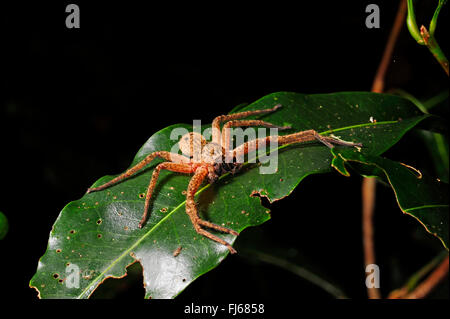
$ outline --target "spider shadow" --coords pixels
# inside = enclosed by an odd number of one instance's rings
[[[197,208],[199,215],[203,215],[204,218],[208,218],[208,212],[209,206],[213,203],[218,191],[219,183],[215,183],[204,189],[199,195],[196,200]],[[162,171],[158,179],[153,192],[149,207],[149,212],[153,211],[155,200],[157,200],[157,197],[161,192],[164,186],[169,185],[177,178],[180,176],[185,176],[190,179],[194,174],[186,174],[174,172],[169,172],[164,175],[166,176],[161,176],[163,171]],[[148,166],[128,179],[131,180],[149,172],[152,172],[158,164]],[[181,193],[188,190],[189,179],[183,187],[176,190],[177,192]],[[149,185],[152,177],[150,173],[146,186]],[[207,185],[207,183],[203,182],[201,187]],[[177,183],[178,188],[181,183]],[[144,191],[146,193],[147,191],[147,187]]]
[[[209,214],[210,210],[209,208],[214,202],[217,196],[220,187],[220,183],[208,184],[205,180],[202,184],[199,189],[203,189],[200,194],[196,198],[196,204],[197,210],[199,217],[206,220],[210,220],[210,216]],[[187,191],[190,179],[195,174],[187,174],[171,172],[163,177],[158,179],[158,181],[154,189],[152,198],[149,208],[152,212],[154,203],[153,200],[155,200],[157,195],[161,192],[162,188],[167,185],[170,185],[173,180],[180,176],[186,176],[188,180],[187,180],[185,185],[181,188],[175,191],[182,193],[183,191]],[[203,188],[203,187],[209,184],[209,187]],[[183,200],[185,200],[185,194],[184,196]],[[179,186],[180,183],[176,184]]]
[[[154,202],[164,186],[170,185],[173,180],[180,176],[185,176],[192,177],[192,174],[186,174],[174,172],[169,172],[162,170],[157,181],[154,189],[152,195],[150,202],[149,210],[152,211]],[[157,163],[156,165],[152,165],[145,168],[128,179],[131,180],[149,172],[150,171],[152,173],[156,166],[161,163]],[[143,193],[146,193],[152,177],[152,174],[150,174],[146,183],[146,187]],[[176,190],[181,193],[183,190],[187,190],[188,184],[187,182],[185,186],[182,190]]]
[[[261,164],[257,159],[256,163],[247,163],[239,170],[233,174],[229,173],[221,178],[218,182],[211,184],[200,193],[197,198],[196,203],[199,216],[207,220],[210,220],[210,207],[215,201],[221,186],[230,182],[235,178],[239,178],[248,172],[248,171],[259,167]],[[164,186],[170,183],[179,176],[186,176],[190,179],[194,174],[186,174],[171,172],[166,175],[159,178],[153,191],[152,199],[149,208],[151,212],[153,209],[154,201]],[[320,143],[312,142],[311,143],[299,144],[293,144],[285,146],[281,149],[278,149],[278,155],[292,149],[302,149],[308,147],[324,147]],[[153,170],[158,164],[147,167],[134,176],[136,177],[145,173],[149,170]],[[182,190],[178,189],[180,193],[187,190],[189,182],[186,182],[186,184]],[[269,157],[277,155],[267,153]],[[202,185],[208,185],[205,181]],[[148,181],[150,184],[151,175]]]
[[[293,144],[284,145],[275,152],[273,150],[271,153],[270,149],[267,149],[264,155],[265,157],[265,161],[261,163],[260,159],[263,155],[258,153],[257,158],[256,155],[257,154],[256,150],[249,154],[248,158],[246,158],[247,161],[251,158],[252,162],[246,162],[240,170],[233,175],[236,176],[241,175],[250,170],[259,166],[267,164],[267,162],[272,161],[276,157],[288,151],[293,149],[297,149],[316,148],[316,147],[323,148],[324,145],[316,141],[309,142],[300,144],[293,143]],[[254,160],[257,162],[253,162]]]
[[[234,178],[240,178],[249,171],[253,169],[256,169],[262,165],[265,165],[265,163],[261,163],[257,159],[255,163],[245,163],[238,171],[233,174],[229,173],[221,178],[218,182],[212,184],[199,195],[197,205],[199,214],[202,214],[205,218],[209,219],[209,208],[211,204],[213,204],[221,187],[225,184],[231,183]],[[323,147],[322,143],[312,142],[311,143],[299,144],[292,144],[285,146],[281,149],[278,150],[278,155],[290,150],[295,149],[301,149],[315,147]],[[277,156],[277,154],[267,152],[266,156],[267,156],[270,161],[272,156]],[[249,196],[252,194],[248,194]]]
[[[219,191],[220,183],[216,183],[212,184],[209,184],[209,187],[203,190],[198,197],[197,202],[196,200],[198,214],[204,219],[209,220],[210,220],[210,215],[209,217],[210,212],[209,208],[214,202],[217,197],[218,191]]]
[[[258,163],[251,163],[244,166],[233,174],[229,173],[223,176],[215,183],[209,185],[209,187],[203,190],[198,197],[197,203],[197,207],[199,215],[200,216],[207,220],[211,220],[210,215],[210,206],[216,202],[220,189],[226,184],[230,183],[234,178],[238,178],[244,174],[249,170],[254,168],[258,166]]]

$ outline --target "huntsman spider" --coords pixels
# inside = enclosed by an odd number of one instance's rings
[[[276,142],[280,145],[309,142],[316,140],[331,148],[337,145],[361,147],[360,143],[347,142],[334,137],[320,135],[314,130],[308,130],[281,136],[273,135],[248,141],[233,149],[230,148],[230,128],[235,127],[243,127],[260,126],[268,128],[276,128],[282,130],[292,128],[288,126],[279,126],[260,120],[238,120],[249,116],[265,114],[276,111],[282,106],[278,104],[271,109],[247,111],[228,115],[222,115],[215,118],[212,123],[212,141],[207,142],[200,133],[191,132],[182,136],[178,143],[183,155],[166,151],[157,151],[150,154],[137,164],[112,180],[100,186],[88,189],[87,193],[103,190],[130,177],[139,171],[157,157],[163,158],[166,162],[158,164],[153,171],[146,195],[143,215],[138,228],[142,228],[148,216],[150,203],[157,180],[162,169],[180,173],[193,174],[188,186],[186,194],[186,211],[197,233],[221,244],[226,246],[232,254],[237,252],[229,243],[207,231],[203,227],[238,236],[238,232],[215,224],[199,218],[194,197],[198,189],[205,179],[210,183],[216,182],[221,175],[230,172],[234,174],[243,164],[235,161],[225,161],[225,159],[235,159],[256,150],[260,147],[271,142]],[[220,124],[226,121],[221,131]]]

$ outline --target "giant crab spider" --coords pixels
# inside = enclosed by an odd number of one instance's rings
[[[322,136],[314,130],[308,130],[282,136],[274,135],[256,139],[242,144],[234,149],[230,149],[230,127],[243,127],[258,126],[281,129],[290,129],[290,126],[279,126],[260,120],[237,120],[253,115],[265,114],[275,111],[281,107],[279,103],[272,108],[261,110],[248,111],[227,115],[222,115],[215,118],[212,123],[212,142],[207,142],[200,133],[191,132],[182,136],[178,143],[183,155],[162,151],[157,151],[150,154],[137,164],[112,180],[97,187],[87,189],[87,193],[103,190],[135,174],[157,157],[161,157],[167,161],[157,165],[153,171],[146,195],[143,215],[138,228],[142,228],[147,218],[151,199],[160,171],[164,169],[180,173],[193,174],[188,186],[186,194],[186,211],[197,233],[221,244],[226,246],[232,254],[237,252],[229,243],[202,228],[205,227],[237,236],[237,232],[231,229],[223,227],[202,219],[198,215],[194,197],[201,184],[206,179],[213,184],[220,176],[228,172],[234,173],[243,164],[234,162],[225,164],[224,158],[235,158],[256,150],[261,146],[275,141],[280,145],[307,142],[317,140],[331,148],[336,145],[361,147],[360,143],[347,142],[334,137]],[[220,126],[221,122],[226,122],[221,131]]]

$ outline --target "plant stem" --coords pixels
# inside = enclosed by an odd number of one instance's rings
[[[400,31],[403,25],[403,22],[405,18],[407,6],[405,0],[400,0],[398,11],[391,32],[387,41],[385,49],[372,85],[372,92],[380,93],[384,91],[385,77],[392,55],[394,47]]]
[[[448,251],[443,251],[415,273],[412,275],[404,286],[391,292],[388,297],[390,299],[403,299],[415,289],[418,285],[420,281],[445,259],[448,258]]]
[[[407,2],[408,10],[408,14],[406,19],[406,23],[409,31],[411,35],[419,44],[424,45],[422,37],[419,30],[417,26],[414,9],[413,2],[413,0],[408,0]]]
[[[425,44],[428,48],[435,58],[440,64],[448,76],[449,76],[449,64],[448,60],[435,39],[428,31],[425,27],[426,26],[422,26],[421,25],[420,32]]]
[[[425,45],[430,51],[449,77],[449,64],[448,60],[443,52],[439,46],[434,36],[435,31],[437,23],[438,16],[442,7],[447,1],[445,0],[440,0],[438,6],[435,11],[432,19],[430,23],[430,28],[429,32],[423,24],[419,29],[416,22],[413,3],[413,0],[407,0],[408,8],[408,13],[406,21],[407,23],[408,29],[412,37],[421,45]]]
[[[425,297],[448,275],[449,267],[449,257],[447,256],[437,268],[420,284],[410,293],[405,296],[406,299],[421,299]]]
[[[363,240],[364,258],[365,266],[372,264],[375,264],[375,255],[374,242],[373,217],[375,208],[376,188],[376,179],[374,178],[364,177],[362,184],[362,218]],[[379,289],[375,288],[371,288],[367,287],[367,291],[369,299],[380,299],[381,297]]]
[[[448,253],[447,251],[443,251],[443,252],[434,258],[427,264],[414,274],[408,281],[406,285],[408,292],[412,292],[411,291],[418,286],[420,280],[426,276],[429,273],[439,264],[446,258],[448,258]]]

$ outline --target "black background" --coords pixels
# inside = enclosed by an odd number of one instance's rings
[[[2,274],[6,274],[9,296],[34,301],[38,295],[28,284],[45,249],[51,227],[62,208],[70,201],[80,198],[91,184],[101,176],[119,173],[127,168],[140,146],[156,131],[174,123],[189,123],[196,118],[208,123],[217,115],[227,113],[239,103],[250,103],[267,94],[278,91],[294,91],[304,93],[325,93],[343,91],[369,91],[397,10],[397,1],[338,1],[288,4],[260,3],[245,7],[239,3],[220,2],[205,6],[170,4],[166,6],[124,2],[78,3],[81,11],[81,29],[65,28],[65,7],[69,2],[33,5],[24,2],[2,8],[2,86],[1,95],[2,191],[0,210],[9,218],[10,232],[0,244],[2,248]],[[236,243],[237,248],[257,242],[269,252],[282,248],[292,261],[302,262],[341,287],[350,298],[366,299],[361,236],[360,190],[361,178],[355,175],[349,179],[334,173],[307,177],[289,197],[271,205],[272,219],[261,227],[244,231]],[[190,285],[177,299],[180,304],[211,298],[226,302],[234,300],[278,300],[312,298],[330,299],[329,295],[302,279],[270,265],[252,261],[238,255],[227,257],[222,264]],[[439,241],[427,234],[414,219],[402,214],[390,189],[379,187],[375,225],[377,262],[381,268],[383,296],[402,285],[407,278],[441,250]],[[447,77],[426,49],[416,44],[404,27],[398,41],[386,80],[386,89],[401,88],[422,99],[432,97],[447,87]],[[387,157],[433,172],[429,159],[413,134],[408,134],[395,150],[388,152]],[[126,278],[115,298],[141,299],[144,292],[138,276]],[[365,28],[365,9],[368,3],[378,3],[381,11],[381,29]],[[448,8],[444,8],[438,26],[437,37],[444,52],[450,52],[444,34],[447,27]],[[435,7],[435,2],[421,1],[418,23],[428,23]],[[448,297],[448,283],[438,288],[435,297]],[[98,291],[93,297],[101,298],[104,292]],[[410,148],[413,142],[419,151]]]

